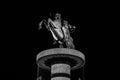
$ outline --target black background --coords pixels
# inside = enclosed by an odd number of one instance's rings
[[[29,3],[29,2],[24,3],[26,2],[21,3],[17,2],[15,4],[7,5],[3,9],[1,17],[2,17],[3,27],[1,41],[2,50],[1,52],[2,56],[1,57],[2,65],[1,71],[4,76],[2,77],[5,79],[9,79],[9,78],[17,80],[30,80],[28,79],[35,80],[37,75],[36,55],[41,51],[47,49],[55,47],[52,45],[53,41],[52,35],[48,32],[45,28],[40,31],[38,31],[38,24],[41,20],[45,18],[47,19],[49,17],[49,13],[61,13],[63,18],[64,19],[69,21],[69,23],[76,26],[76,31],[70,35],[73,37],[75,46],[77,50],[79,50],[84,53],[86,57],[85,72],[86,80],[89,79],[98,79],[94,76],[99,76],[100,78],[100,74],[104,72],[99,68],[105,68],[102,66],[103,60],[104,49],[105,50],[106,50],[105,45],[107,44],[104,37],[108,37],[104,34],[106,31],[107,14],[107,8],[103,8],[102,5],[97,2],[95,4],[91,2],[74,2],[76,3],[70,2],[64,2],[60,3],[59,1],[55,3],[50,2],[50,3],[46,1],[47,2],[37,2],[34,4],[33,2]],[[104,76],[104,74],[101,75]]]

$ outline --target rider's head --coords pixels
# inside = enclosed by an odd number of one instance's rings
[[[57,13],[56,13],[55,18],[55,20],[61,20],[61,14]]]

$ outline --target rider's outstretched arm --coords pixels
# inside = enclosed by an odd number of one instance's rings
[[[39,27],[38,30],[42,29],[42,25],[43,23],[48,30],[49,32],[49,23],[44,19],[39,23]]]

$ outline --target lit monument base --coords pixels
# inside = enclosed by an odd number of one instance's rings
[[[70,71],[73,70],[80,68],[83,66],[84,66],[85,62],[85,56],[79,51],[73,49],[63,48],[52,48],[54,49],[50,49],[40,52],[37,56],[36,60],[39,68],[46,69],[51,71],[51,80],[70,80]]]

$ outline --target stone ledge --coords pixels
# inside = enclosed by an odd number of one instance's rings
[[[45,50],[41,52],[37,55],[36,61],[37,60],[45,56],[55,54],[62,54],[60,53],[64,54],[67,54],[76,56],[82,58],[84,61],[85,59],[85,58],[84,54],[79,51],[73,49],[63,48],[55,48],[51,49]]]

